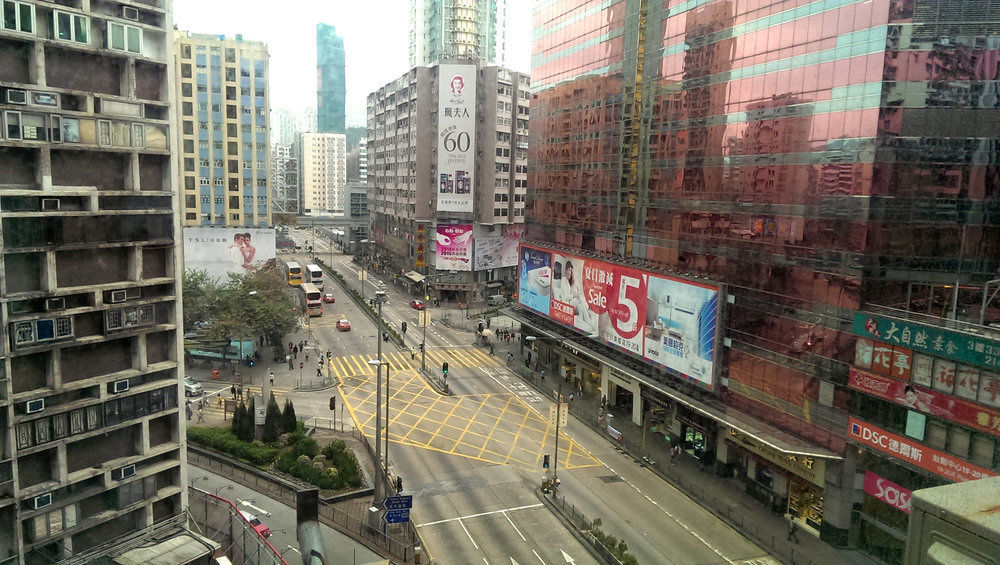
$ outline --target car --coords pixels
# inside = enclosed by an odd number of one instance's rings
[[[410,301],[410,305],[412,309],[413,308],[417,310],[423,310],[427,307],[426,306],[424,302],[420,300],[415,299]]]
[[[351,331],[351,326],[350,322],[346,319],[339,319],[336,323],[337,330],[342,331]]]
[[[184,382],[184,392],[185,396],[198,396],[204,394],[204,390],[203,385],[199,382],[190,377],[185,377]]]
[[[335,303],[335,298],[333,294],[331,293],[327,293],[323,295],[323,301],[326,303]]]
[[[262,524],[258,518],[252,514],[241,510],[240,513],[243,517],[262,538],[267,538],[271,535],[271,531],[266,525]]]

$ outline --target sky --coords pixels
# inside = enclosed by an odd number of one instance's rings
[[[408,22],[409,0],[285,0],[279,3],[262,3],[243,0],[174,0],[174,21],[177,29],[196,33],[223,34],[231,37],[241,33],[245,40],[261,41],[268,45],[270,56],[270,104],[272,110],[284,109],[297,111],[316,106],[316,62],[315,25],[321,22],[333,25],[344,40],[346,61],[347,126],[365,126],[367,95],[405,73],[409,69]],[[508,0],[507,66],[515,71],[530,72],[531,0]]]

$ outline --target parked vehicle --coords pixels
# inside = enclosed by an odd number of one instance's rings
[[[190,377],[185,377],[184,382],[184,393],[186,397],[193,396],[199,396],[204,394],[204,390],[203,385],[199,382]]]

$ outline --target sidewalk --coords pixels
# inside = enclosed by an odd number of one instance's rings
[[[577,389],[570,405],[570,413],[627,454],[691,497],[751,540],[783,561],[802,565],[836,563],[859,565],[873,565],[879,563],[858,551],[833,547],[803,529],[798,530],[798,543],[787,540],[788,523],[784,516],[774,513],[746,493],[741,483],[734,479],[720,477],[710,470],[703,470],[696,459],[686,453],[676,458],[675,465],[670,464],[669,446],[661,434],[647,432],[644,441],[642,428],[631,421],[631,415],[620,412],[602,410],[598,394],[588,394]],[[496,344],[497,356],[504,359],[509,352],[514,356],[509,368],[550,400],[554,380],[550,370],[544,387],[536,372],[526,368],[520,352],[520,340]],[[608,433],[607,425],[613,421],[613,428],[622,434],[617,440]],[[564,382],[564,396],[572,390]]]

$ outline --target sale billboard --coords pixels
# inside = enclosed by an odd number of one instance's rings
[[[476,67],[472,65],[441,64],[439,68],[438,127],[437,167],[439,187],[437,206],[437,211],[473,212],[474,192],[475,140],[476,116]]]
[[[719,288],[713,286],[692,283],[609,262],[523,245],[520,252],[521,264],[521,304],[558,322],[588,335],[595,335],[606,343],[668,369],[707,388],[714,387],[716,332]]]
[[[227,273],[247,273],[254,269],[274,263],[276,258],[275,243],[275,233],[273,229],[257,229],[242,227],[211,227],[193,226],[183,228],[184,246],[184,269],[204,270],[215,280],[225,280]]]
[[[436,229],[436,268],[442,270],[467,271],[472,270],[473,226],[468,224],[449,224],[447,225],[438,225]]]

